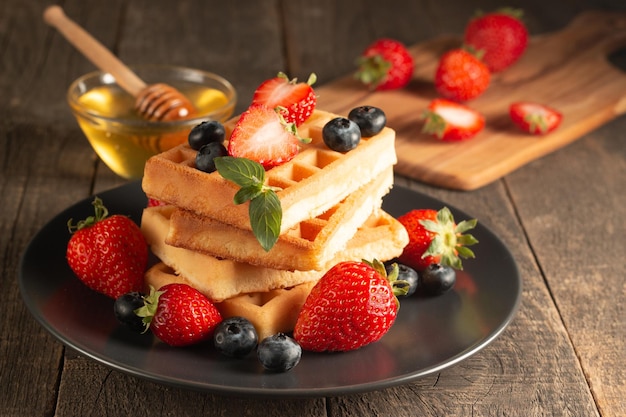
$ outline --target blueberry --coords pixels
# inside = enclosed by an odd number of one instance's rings
[[[216,327],[213,338],[214,344],[217,350],[224,355],[236,358],[241,358],[247,355],[256,348],[258,340],[258,336],[254,326],[248,319],[241,317],[231,317],[225,319]]]
[[[456,281],[456,272],[452,267],[446,266],[436,263],[430,265],[421,273],[420,277],[419,288],[427,295],[439,295],[445,293],[453,287]]]
[[[371,106],[361,106],[353,109],[348,113],[348,118],[356,123],[359,127],[361,131],[361,135],[364,137],[371,137],[379,133],[386,125],[386,115],[381,109]]]
[[[196,156],[195,164],[197,169],[208,173],[212,172],[216,170],[214,159],[217,157],[225,156],[228,155],[228,151],[222,143],[215,142],[211,142],[201,147]]]
[[[361,138],[361,133],[357,124],[349,119],[341,117],[337,117],[327,122],[323,128],[322,135],[324,143],[331,149],[340,152],[347,152],[357,147]]]
[[[262,340],[257,347],[257,355],[259,360],[265,369],[275,372],[284,372],[290,370],[298,364],[301,358],[302,350],[299,344],[292,338],[282,333],[278,333]]]
[[[202,146],[212,142],[222,143],[225,138],[225,130],[223,125],[217,121],[205,121],[195,126],[190,132],[188,136],[188,142],[191,148],[198,151]]]
[[[419,277],[417,271],[410,267],[406,265],[395,262],[398,266],[398,275],[397,279],[408,282],[408,292],[403,296],[409,296],[415,293],[417,289]],[[393,265],[393,263],[389,263],[385,265],[387,273],[390,273]]]
[[[114,313],[118,322],[126,326],[132,331],[140,333],[145,330],[145,326],[141,317],[135,314],[135,310],[144,306],[144,301],[143,294],[136,292],[129,292],[131,293],[124,294],[117,298],[114,303]]]

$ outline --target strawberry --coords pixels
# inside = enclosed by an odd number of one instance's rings
[[[492,72],[499,72],[509,67],[522,56],[528,45],[528,31],[521,19],[523,12],[518,9],[506,8],[485,14],[480,14],[468,22],[465,29],[463,41],[467,45],[471,45],[474,49],[484,51],[483,61]]]
[[[168,204],[159,200],[152,198],[148,198],[147,207],[163,206]]]
[[[405,281],[396,281],[397,269],[387,277],[384,265],[377,261],[371,263],[352,261],[346,261],[337,264],[325,273],[318,283],[313,287],[298,316],[293,333],[295,339],[303,349],[316,352],[329,351],[347,351],[354,350],[378,340],[390,329],[396,318],[399,305],[394,292],[401,293]]]
[[[466,101],[474,99],[481,95],[489,86],[491,78],[491,74],[488,68],[480,59],[480,54],[474,53],[470,50],[462,48],[455,48],[443,54],[438,63],[435,74],[435,88],[440,95],[446,98],[456,101]]]
[[[459,256],[466,258],[475,258],[474,253],[467,247],[479,242],[471,235],[463,233],[474,228],[477,223],[476,219],[461,222],[457,225],[449,209],[445,207],[438,211],[431,209],[414,209],[398,217],[398,221],[406,227],[409,237],[409,242],[398,260],[420,272],[425,270],[429,264],[437,263],[457,269],[462,269],[462,264]]]
[[[558,111],[552,108],[542,104],[530,102],[515,102],[510,105],[509,112],[510,118],[519,128],[528,133],[538,135],[546,134],[554,130],[560,125],[562,118],[562,114]]]
[[[194,288],[186,284],[172,283],[163,286],[157,291],[151,286],[150,294],[144,297],[144,306],[135,311],[138,316],[143,317],[147,329],[151,329],[154,335],[166,344],[173,346],[186,346],[197,343],[210,338],[218,324],[222,321],[221,315],[213,303],[203,294]]]
[[[371,88],[379,91],[384,90],[398,89],[407,85],[412,78],[414,67],[414,59],[407,49],[404,44],[396,40],[384,38],[376,41],[369,45],[361,55],[357,62],[358,68],[355,74],[355,78]]]
[[[480,113],[462,104],[452,101],[444,99],[434,99],[429,104],[427,109],[424,113],[425,122],[423,127],[422,132],[431,134],[444,141],[459,141],[469,139],[473,137],[483,129],[485,125],[485,119]]]
[[[139,291],[143,288],[143,278],[148,258],[148,246],[139,228],[129,217],[121,215],[114,215],[110,216],[101,199],[96,197],[93,202],[95,210],[95,216],[91,216],[73,226],[71,218],[68,222],[68,226],[71,236],[67,246],[66,255],[69,266],[79,279],[90,288],[107,296],[115,299],[128,292]]]
[[[288,162],[299,152],[300,141],[304,141],[297,136],[297,130],[294,124],[286,123],[284,119],[275,109],[262,105],[252,105],[241,115],[231,134],[228,145],[228,152],[230,156],[250,159],[259,163],[266,169]]]
[[[307,120],[313,112],[316,106],[317,98],[312,86],[316,81],[316,75],[312,73],[306,83],[302,82],[298,82],[295,78],[291,80],[282,72],[275,77],[265,81],[258,86],[254,93],[251,105],[261,104],[274,109],[279,108],[286,122],[290,123],[294,123],[299,126]]]

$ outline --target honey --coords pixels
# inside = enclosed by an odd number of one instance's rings
[[[153,155],[171,148],[187,140],[188,132],[202,120],[214,119],[224,121],[231,116],[234,110],[234,103],[227,97],[225,93],[217,89],[195,84],[177,87],[194,105],[200,115],[215,115],[185,121],[169,122],[148,122],[142,119],[134,108],[134,98],[114,84],[104,84],[93,88],[78,97],[77,101],[82,110],[76,113],[77,120],[83,132],[102,161],[117,174],[128,179],[142,178],[145,161]]]

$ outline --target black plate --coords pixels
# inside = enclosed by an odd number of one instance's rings
[[[480,242],[475,248],[476,259],[465,261],[465,270],[459,273],[454,290],[440,297],[428,298],[415,297],[403,299],[398,317],[392,329],[378,342],[352,352],[329,354],[304,353],[300,363],[288,373],[265,373],[253,354],[241,361],[219,356],[208,343],[186,348],[173,348],[160,343],[151,335],[136,335],[118,325],[113,315],[111,300],[88,289],[74,277],[65,260],[65,251],[69,235],[66,224],[69,218],[80,219],[92,214],[91,197],[68,208],[53,219],[33,238],[22,257],[19,274],[20,289],[25,303],[41,325],[64,344],[91,358],[112,368],[139,377],[165,384],[223,394],[276,397],[309,397],[346,394],[380,389],[409,382],[451,366],[473,355],[494,340],[512,320],[520,301],[521,285],[518,269],[512,256],[499,238],[479,223],[473,233]],[[139,181],[99,194],[111,213],[128,214],[138,223],[146,200]],[[391,214],[397,216],[414,208],[442,208],[442,202],[397,185],[385,199],[384,207]],[[450,207],[457,220],[470,219],[465,213]]]

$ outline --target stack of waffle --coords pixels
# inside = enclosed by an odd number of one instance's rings
[[[299,127],[299,136],[312,138],[292,161],[266,171],[267,184],[276,188],[283,212],[279,240],[269,252],[263,249],[252,232],[248,215],[248,204],[234,205],[233,198],[239,187],[216,172],[208,174],[194,168],[196,151],[184,144],[151,158],[146,165],[142,186],[147,196],[167,205],[145,208],[142,220],[142,229],[153,253],[161,260],[146,273],[146,283],[156,288],[171,282],[184,282],[196,288],[214,301],[224,317],[243,316],[252,321],[261,337],[292,330],[298,313],[311,288],[328,269],[340,261],[367,259],[389,260],[399,255],[408,241],[405,229],[381,208],[382,199],[393,186],[393,166],[397,160],[394,147],[395,133],[388,127],[372,138],[363,138],[357,148],[346,153],[335,152],[327,148],[322,139],[322,127],[337,115],[316,110],[306,123]],[[237,122],[235,118],[225,125],[228,134]]]

